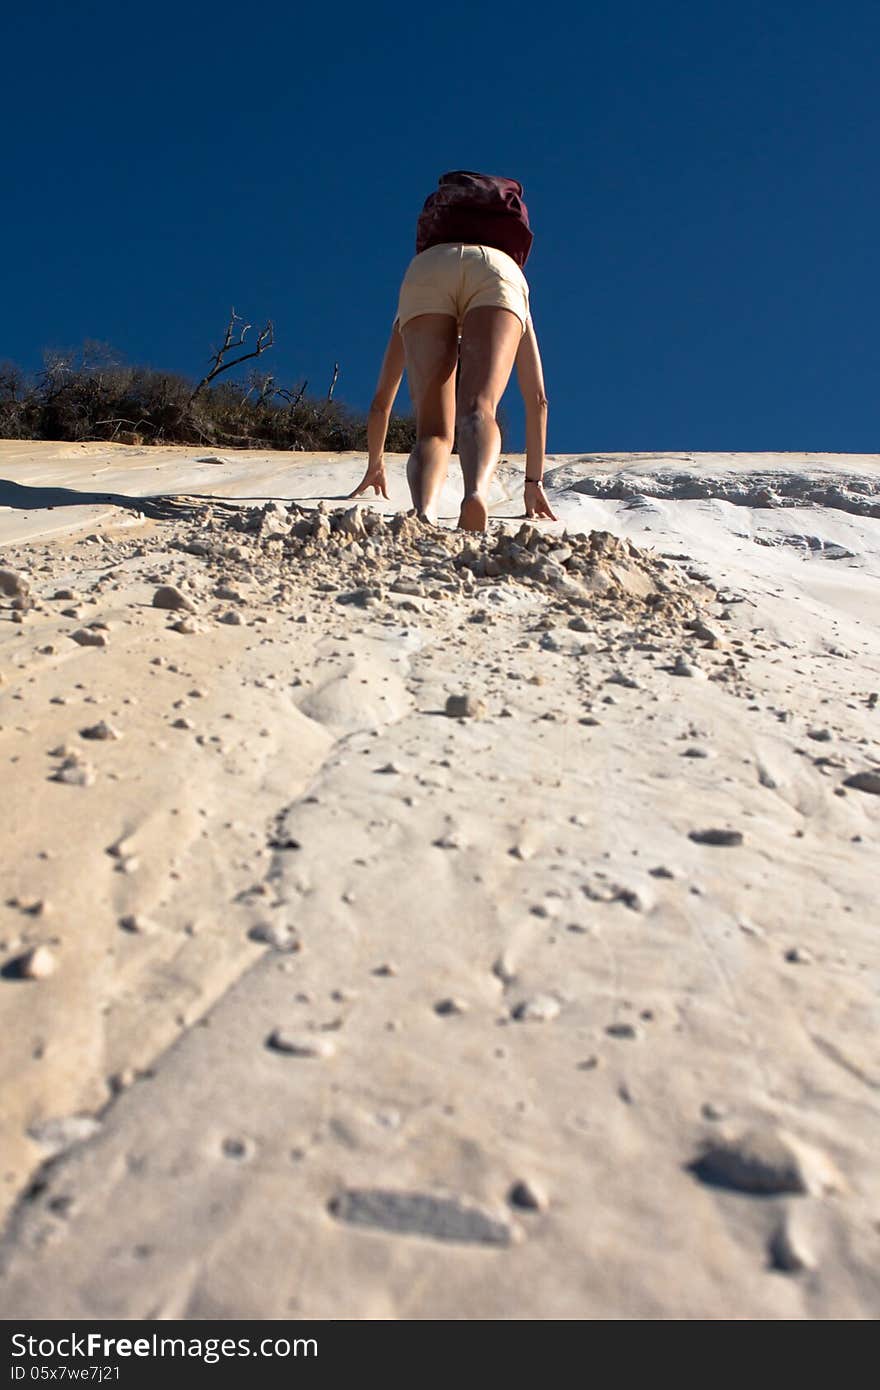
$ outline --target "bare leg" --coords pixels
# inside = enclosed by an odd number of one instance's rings
[[[417,443],[407,464],[407,477],[414,507],[422,518],[436,525],[438,517],[439,496],[446,478],[453,440],[455,417],[455,373],[457,358],[457,324],[452,316],[440,314],[424,314],[410,320],[402,329],[410,391],[416,409]]]
[[[522,335],[522,324],[515,314],[503,308],[487,306],[471,309],[464,318],[461,347],[461,371],[458,389],[457,410],[459,447],[465,494],[458,523],[465,530],[485,531],[488,519],[488,491],[500,453],[501,438],[496,419],[497,408],[508,382]]]

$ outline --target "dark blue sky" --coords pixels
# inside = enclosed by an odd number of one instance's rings
[[[339,359],[338,398],[363,409],[369,402],[421,204],[443,170],[463,167],[513,175],[523,182],[536,240],[527,269],[548,382],[551,451],[757,449],[880,450],[877,306],[880,7],[875,0],[609,0],[529,4],[447,0],[441,5],[227,3],[42,3],[4,19],[6,58],[0,102],[5,135],[0,254],[4,286],[0,356],[34,369],[44,347],[108,340],[130,361],[197,374],[232,305],[255,323],[275,319],[277,347],[260,362],[288,384],[305,376],[322,393]],[[515,448],[522,440],[514,387],[507,396]]]

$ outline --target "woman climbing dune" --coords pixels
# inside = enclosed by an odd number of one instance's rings
[[[458,525],[467,530],[482,531],[487,527],[489,486],[500,454],[500,433],[495,416],[529,321],[529,289],[523,271],[533,240],[521,186],[515,179],[456,170],[440,177],[438,190],[427,198],[417,224],[416,253],[401,284],[397,317],[417,426],[417,441],[406,470],[414,506],[425,519],[436,522],[439,493],[445,479],[457,423],[464,492]],[[534,479],[527,485],[537,502],[539,487]],[[456,393],[456,367],[460,358],[461,368]]]

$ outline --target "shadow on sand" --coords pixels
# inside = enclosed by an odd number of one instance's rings
[[[110,505],[154,519],[171,519],[195,514],[208,505],[219,507],[236,507],[276,500],[312,501],[348,501],[348,494],[297,499],[277,499],[266,496],[252,496],[237,498],[198,494],[161,494],[149,496],[132,496],[111,492],[89,492],[60,487],[38,487],[25,485],[0,478],[0,506],[29,511],[44,509],[51,510],[67,506]]]

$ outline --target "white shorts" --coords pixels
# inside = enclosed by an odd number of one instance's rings
[[[444,243],[429,248],[415,257],[407,269],[401,287],[396,321],[401,328],[410,320],[422,314],[444,314],[455,318],[460,332],[464,318],[470,309],[478,307],[499,307],[513,312],[521,322],[524,332],[529,316],[529,287],[522,270],[511,257],[497,248],[458,243]]]

